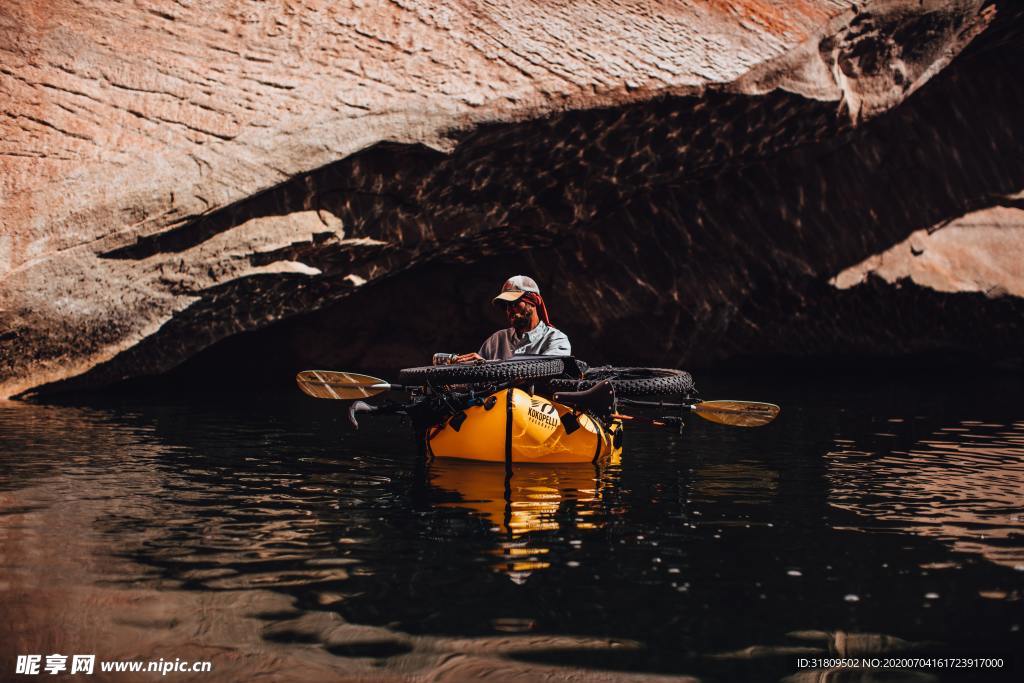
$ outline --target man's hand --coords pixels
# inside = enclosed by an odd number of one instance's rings
[[[474,352],[472,353],[462,354],[455,357],[454,363],[466,363],[475,361],[480,360],[485,360],[479,353]]]

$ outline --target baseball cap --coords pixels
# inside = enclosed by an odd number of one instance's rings
[[[525,293],[529,292],[539,294],[539,288],[535,280],[525,275],[515,275],[506,280],[502,286],[501,291],[492,301],[492,303],[511,302],[517,301]]]

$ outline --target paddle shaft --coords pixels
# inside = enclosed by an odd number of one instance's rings
[[[400,390],[404,390],[406,387],[402,385],[385,382],[382,382],[369,385],[360,383],[330,383],[326,385],[335,388],[358,388],[377,391]]]

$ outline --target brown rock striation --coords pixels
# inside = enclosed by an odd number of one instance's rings
[[[0,153],[0,395],[94,385],[171,368],[214,342],[301,314],[287,329],[272,325],[262,342],[300,347],[291,358],[336,363],[414,363],[432,348],[463,348],[489,327],[477,305],[508,270],[538,272],[580,354],[638,361],[709,363],[755,352],[807,354],[878,349],[870,332],[854,345],[834,319],[846,294],[864,298],[867,287],[838,291],[829,279],[921,230],[991,206],[1024,188],[1017,113],[1021,104],[1020,13],[1009,3],[958,2],[646,3],[352,3],[143,2],[128,6],[92,3],[10,3],[0,10],[0,87],[8,94]],[[975,313],[1001,321],[1006,311],[980,305]],[[1002,250],[1004,230],[985,239]],[[344,349],[329,336],[344,330]],[[914,333],[900,347],[915,350]]]

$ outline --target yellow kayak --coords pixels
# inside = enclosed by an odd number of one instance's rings
[[[509,388],[492,394],[480,405],[466,408],[464,419],[451,419],[427,431],[427,446],[432,456],[492,462],[533,463],[567,463],[593,462],[621,455],[621,422],[616,420],[604,425],[586,413],[574,412],[569,408],[537,394],[532,395],[518,388]]]

